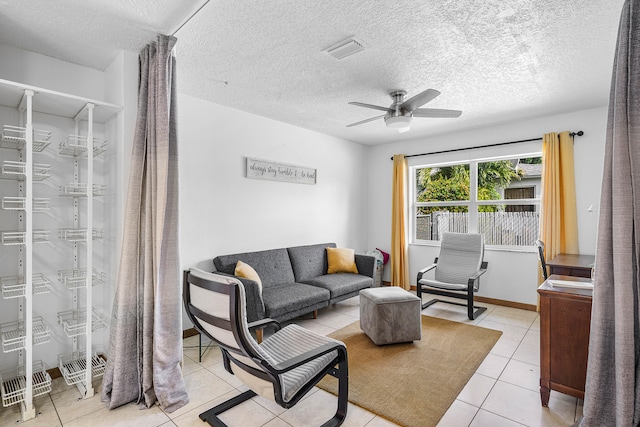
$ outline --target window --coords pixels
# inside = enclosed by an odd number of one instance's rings
[[[443,231],[484,233],[486,245],[509,246],[534,246],[538,236],[542,157],[537,157],[509,158],[475,160],[463,163],[416,166],[411,169],[414,185],[411,211],[415,213],[413,224],[413,242],[440,240]]]

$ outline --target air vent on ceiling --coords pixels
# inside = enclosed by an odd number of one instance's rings
[[[364,46],[358,40],[353,37],[349,38],[341,41],[324,50],[327,53],[338,60],[341,60],[356,53],[360,52],[364,50]]]

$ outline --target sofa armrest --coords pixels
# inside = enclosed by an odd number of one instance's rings
[[[355,254],[355,261],[359,274],[365,275],[374,279],[376,261],[375,257],[370,255],[360,254]]]
[[[246,301],[247,322],[254,322],[265,318],[265,309],[263,300],[258,283],[252,280],[232,275],[218,271],[214,272],[221,275],[233,277],[239,280],[244,285]]]

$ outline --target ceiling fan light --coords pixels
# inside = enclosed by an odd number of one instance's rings
[[[385,121],[387,127],[398,129],[404,129],[408,130],[411,122],[411,116],[406,116],[401,115],[397,116],[387,117],[386,116]]]
[[[401,128],[397,128],[398,132],[400,133],[404,133],[409,131],[410,129],[410,128],[408,125],[407,127]]]

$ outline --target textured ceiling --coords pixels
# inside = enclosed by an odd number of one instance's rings
[[[199,98],[363,144],[378,144],[489,125],[512,120],[607,105],[618,20],[624,0],[429,0],[415,1],[325,0],[321,1],[283,0],[259,1],[189,0],[28,0],[0,1],[0,42],[103,70],[121,49],[137,51],[158,32],[170,33],[205,2],[205,6],[177,33],[177,46],[179,91]],[[443,93],[425,107],[463,110],[459,119],[414,119],[410,131],[402,134],[385,127],[382,119],[348,129],[344,125],[378,115],[378,111],[348,105],[349,100],[386,106],[391,103],[388,92],[404,88],[410,96],[429,88]],[[366,50],[339,62],[322,50],[349,36],[357,36]]]

